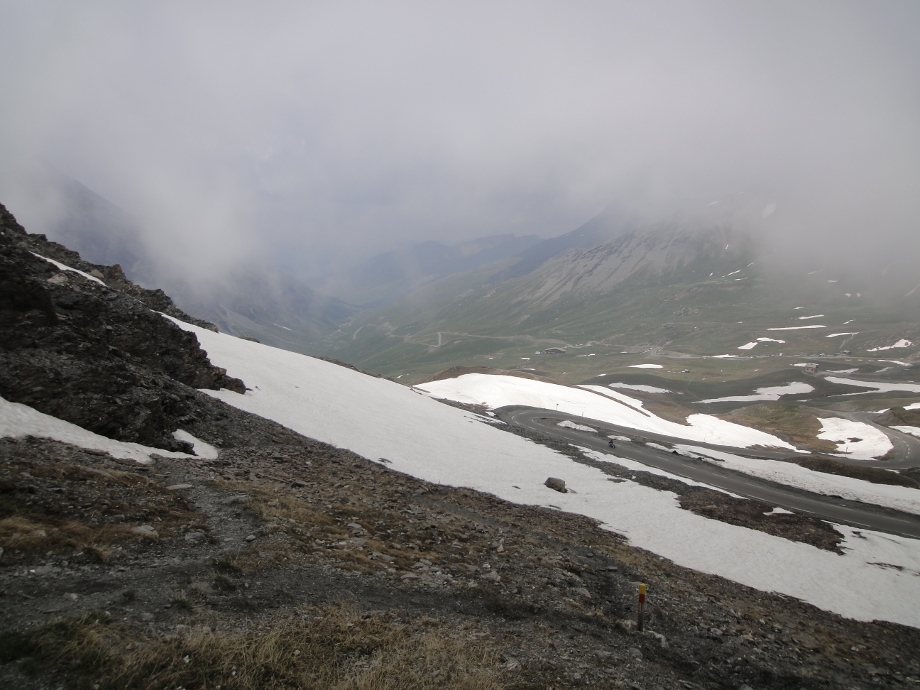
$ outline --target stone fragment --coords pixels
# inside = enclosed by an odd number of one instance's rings
[[[131,531],[132,533],[146,538],[155,539],[159,539],[159,534],[154,528],[149,525],[140,525],[142,526],[133,527]]]
[[[178,484],[171,485],[166,487],[167,490],[174,491],[184,490],[193,488],[191,484],[182,483]]]
[[[564,480],[558,478],[552,477],[548,477],[544,484],[549,488],[558,492],[563,493],[567,493],[567,489]]]

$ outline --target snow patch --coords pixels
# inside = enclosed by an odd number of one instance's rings
[[[920,385],[909,383],[887,382],[871,382],[855,380],[838,377],[827,376],[825,380],[834,383],[872,389],[871,391],[841,394],[844,395],[857,395],[875,392],[883,392],[900,391],[920,393]]]
[[[891,441],[885,433],[874,427],[862,422],[857,422],[846,419],[833,417],[831,418],[818,418],[823,430],[816,437],[837,443],[837,452],[850,458],[867,460],[879,458],[883,456],[893,448]]]
[[[670,390],[647,385],[633,384],[629,384],[617,382],[607,384],[609,388],[613,388],[633,390],[649,393],[670,393]]]
[[[808,393],[814,390],[813,386],[802,382],[793,382],[784,386],[768,387],[756,389],[754,395],[742,396],[734,396],[698,401],[702,403],[733,402],[762,401],[775,401],[780,399],[784,395],[791,395]]]
[[[737,349],[748,350],[752,349],[758,344],[762,342],[768,342],[785,343],[786,341],[782,340],[763,337],[755,339],[756,340],[746,344],[738,347]]]
[[[520,405],[562,412],[608,423],[696,441],[738,447],[758,445],[772,446],[795,450],[793,446],[770,434],[719,419],[711,415],[695,414],[689,416],[685,425],[665,420],[644,409],[642,402],[603,386],[590,385],[571,387],[517,377],[481,374],[466,374],[457,378],[429,382],[415,387],[429,393],[434,397],[474,404],[484,404],[493,409],[511,405]]]
[[[654,369],[660,369],[664,366],[657,364],[653,364],[649,363],[647,364],[630,365],[630,368]]]
[[[565,420],[558,423],[557,426],[576,430],[586,432],[598,433],[597,429],[589,426],[585,425],[578,424],[569,420]]]
[[[912,347],[913,345],[912,341],[905,339],[901,339],[894,344],[889,346],[881,347],[871,348],[866,351],[873,352],[889,350],[899,348],[903,348]]]
[[[768,328],[765,330],[772,331],[787,331],[794,330],[813,329],[824,328],[827,326],[821,325],[806,325],[804,326],[780,327]]]
[[[181,429],[173,432],[173,437],[177,440],[187,442],[193,445],[195,455],[200,458],[210,460],[217,459],[219,454],[217,449],[213,446],[205,442],[198,439],[191,434]]]
[[[164,450],[139,444],[118,441],[101,436],[73,424],[42,413],[31,407],[0,398],[0,437],[20,438],[30,436],[50,439],[71,444],[85,449],[103,451],[119,459],[131,459],[143,464],[150,463],[152,454],[175,458],[191,458],[196,457],[188,454]]]

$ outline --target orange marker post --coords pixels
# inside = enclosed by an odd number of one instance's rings
[[[638,613],[637,630],[641,632],[643,629],[643,625],[644,609],[646,597],[646,591],[647,587],[645,583],[639,583],[638,596],[639,600],[638,607]]]

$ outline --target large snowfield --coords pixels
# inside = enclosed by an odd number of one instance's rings
[[[374,461],[386,458],[391,468],[433,482],[481,490],[515,503],[547,506],[597,519],[603,527],[625,535],[633,545],[650,550],[680,565],[722,576],[755,588],[799,598],[827,610],[861,620],[880,619],[920,627],[920,541],[841,526],[836,528],[845,536],[843,555],[698,516],[679,507],[675,494],[652,489],[630,481],[612,482],[600,470],[576,463],[561,454],[483,422],[481,417],[443,404],[422,392],[313,358],[175,322],[196,335],[213,363],[243,380],[250,389],[244,396],[227,390],[206,392],[236,407],[276,421],[304,435],[351,450]],[[654,417],[637,402],[613,391],[533,387],[534,381],[515,379],[523,392],[549,409],[591,402],[589,417],[608,410],[618,423],[635,419],[665,434],[680,426],[694,437],[709,433],[711,442],[748,445],[779,440],[711,418],[686,427]],[[0,431],[5,435],[47,436],[144,460],[153,449],[111,441],[10,402],[0,406]],[[489,399],[481,393],[490,390],[500,404],[515,389],[501,382],[483,383],[467,396],[475,403]],[[549,476],[562,478],[573,491],[561,495],[542,484]],[[428,388],[456,385],[456,380],[427,384]],[[616,461],[615,456],[598,453],[599,458]],[[528,398],[516,404],[534,404]]]
[[[446,405],[403,386],[316,359],[179,323],[182,328],[195,332],[212,362],[245,381],[252,390],[243,395],[228,391],[210,392],[232,405],[276,421],[307,436],[347,448],[370,459],[387,458],[392,468],[429,481],[485,491],[512,502],[553,507],[597,519],[604,527],[625,535],[633,545],[648,549],[680,565],[721,576],[763,590],[800,598],[824,609],[862,620],[882,619],[920,627],[920,541],[843,526],[837,527],[845,537],[843,555],[705,518],[681,509],[674,494],[651,489],[632,482],[612,482],[599,470],[575,463],[561,454],[483,423],[480,417]],[[573,491],[562,495],[542,485],[548,476],[561,477]],[[650,413],[612,398],[624,396],[607,389],[611,404],[643,417]],[[605,399],[595,392],[567,388],[576,398]],[[554,409],[558,396],[549,395],[547,409]]]

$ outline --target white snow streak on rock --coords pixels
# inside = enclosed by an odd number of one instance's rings
[[[193,445],[195,455],[200,458],[205,459],[217,459],[219,454],[217,449],[209,444],[198,439],[188,432],[180,429],[173,433],[173,437],[178,440],[187,442]]]
[[[105,283],[99,279],[91,275],[77,269],[68,266],[55,260],[49,258],[32,252],[31,253],[35,256],[44,260],[56,266],[60,270],[76,273],[85,278],[91,281],[93,281],[101,285],[105,285]]]
[[[131,459],[144,464],[149,463],[151,453],[176,458],[193,458],[194,456],[183,453],[173,452],[138,444],[118,441],[101,436],[70,423],[42,413],[31,407],[0,398],[0,437],[10,437],[19,438],[29,436],[52,439],[77,446],[86,449],[103,451],[119,459]]]
[[[647,364],[630,365],[630,368],[659,369],[664,367],[658,364],[653,364],[649,363]]]
[[[782,327],[767,328],[766,330],[771,331],[785,331],[796,330],[811,329],[824,328],[827,326],[821,325],[806,325],[804,326]]]

